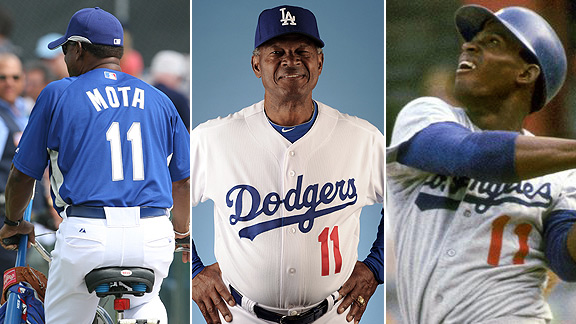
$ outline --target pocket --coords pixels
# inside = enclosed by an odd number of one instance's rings
[[[147,264],[149,264],[160,277],[165,277],[173,260],[175,247],[174,236],[171,223],[167,218],[161,220],[157,219],[150,222],[142,222],[143,230],[144,257]]]
[[[106,239],[106,227],[102,225],[82,222],[68,222],[62,232],[64,241],[68,247],[81,249],[103,247]]]
[[[152,221],[152,222],[141,224],[147,233],[144,237],[144,243],[146,247],[156,249],[169,248],[174,249],[175,242],[174,241],[174,234],[171,222],[166,218],[159,218]]]
[[[166,236],[165,237],[154,239],[150,241],[147,241],[146,244],[149,248],[165,248],[170,246],[174,246],[174,239],[170,237]]]

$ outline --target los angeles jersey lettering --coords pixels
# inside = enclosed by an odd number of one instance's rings
[[[268,306],[287,309],[299,305],[309,305],[319,302],[338,289],[350,275],[357,260],[360,209],[366,205],[383,202],[384,164],[384,137],[374,126],[363,120],[343,114],[318,102],[318,116],[313,126],[303,137],[292,143],[285,138],[270,125],[263,110],[263,101],[226,117],[209,121],[196,127],[191,133],[192,161],[191,189],[193,206],[204,200],[214,201],[215,233],[215,254],[226,282],[231,284],[248,298]]]
[[[455,108],[436,98],[424,97],[409,103],[398,116],[387,155],[387,210],[394,239],[397,261],[396,281],[404,319],[408,323],[465,323],[473,319],[480,322],[507,315],[516,314],[532,318],[551,318],[550,308],[540,294],[546,277],[546,263],[543,246],[543,220],[555,210],[576,210],[576,175],[571,170],[515,183],[496,183],[429,173],[400,164],[394,158],[399,145],[430,124],[438,122],[456,122],[474,131],[480,131],[460,108]],[[494,296],[508,296],[505,303]]]
[[[171,101],[157,89],[125,73],[104,69],[96,69],[77,77],[67,78],[51,83],[42,91],[31,114],[29,125],[34,125],[24,133],[14,159],[15,166],[21,171],[37,179],[41,178],[48,161],[50,161],[50,172],[55,209],[60,210],[66,205],[118,206],[148,206],[168,208],[172,206],[171,181],[180,180],[189,176],[189,141],[175,140],[181,136],[189,140],[186,129]],[[104,192],[93,188],[110,188]],[[40,157],[35,152],[44,152]]]

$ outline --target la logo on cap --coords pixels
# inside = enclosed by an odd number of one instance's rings
[[[289,25],[296,25],[296,17],[291,14],[290,12],[285,9],[287,8],[280,8],[282,9],[278,9],[282,12],[282,19],[279,20],[282,22],[282,26]]]

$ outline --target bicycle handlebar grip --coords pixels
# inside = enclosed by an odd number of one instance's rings
[[[6,246],[11,245],[17,245],[19,244],[21,235],[19,234],[6,238],[2,239],[2,243]]]

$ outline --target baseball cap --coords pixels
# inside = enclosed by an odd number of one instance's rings
[[[295,6],[283,5],[271,9],[267,9],[261,12],[258,19],[258,23],[255,36],[255,48],[261,45],[265,42],[273,38],[283,35],[293,33],[297,33],[305,35],[313,39],[320,47],[324,47],[324,43],[320,38],[316,19],[313,13],[307,9]]]
[[[70,21],[65,35],[48,44],[48,49],[55,49],[62,45],[68,40],[84,42],[94,44],[116,46],[123,46],[123,29],[121,23],[116,17],[99,7],[82,9],[76,12],[72,17]]]
[[[153,75],[164,73],[181,77],[183,77],[186,72],[187,68],[187,60],[184,54],[175,51],[169,50],[163,50],[154,55],[152,60],[150,68],[150,73]]]
[[[49,33],[44,35],[38,39],[36,44],[35,53],[38,58],[45,59],[52,59],[59,56],[61,52],[51,50],[46,47],[54,39],[62,37],[63,35],[59,33]]]

